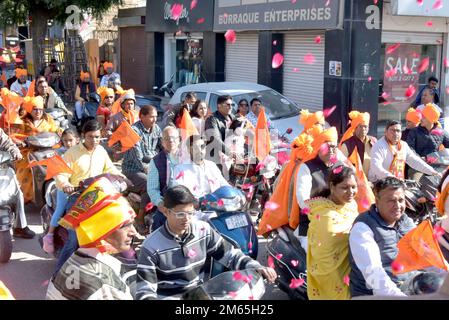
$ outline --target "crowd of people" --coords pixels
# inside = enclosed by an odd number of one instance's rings
[[[54,65],[31,83],[24,69],[16,69],[17,80],[1,94],[3,107],[0,148],[12,153],[24,203],[32,202],[35,197],[28,157],[30,150],[24,142],[25,137],[42,132],[53,132],[60,135],[62,144],[57,151],[71,171],[58,173],[54,178],[57,187],[56,206],[48,232],[43,238],[43,250],[50,254],[55,252],[54,234],[57,227],[68,229],[68,238],[60,252],[47,292],[47,299],[172,299],[201,284],[205,277],[206,260],[212,258],[232,270],[254,268],[270,282],[276,281],[277,271],[254,260],[235,247],[207,223],[196,218],[200,198],[233,183],[231,166],[247,161],[262,162],[256,148],[261,119],[267,119],[262,128],[273,137],[279,136],[258,98],[237,101],[238,110],[233,110],[234,99],[228,95],[217,97],[217,111],[212,113],[206,101],[198,99],[194,92],[188,93],[180,104],[170,107],[159,124],[157,109],[150,105],[137,107],[133,89],[124,90],[112,63],[105,62],[99,88],[95,86],[89,72],[81,72],[76,92],[73,114],[49,85],[49,76],[58,72]],[[395,274],[391,266],[398,253],[397,243],[416,225],[405,213],[405,179],[419,180],[423,174],[442,178],[439,210],[443,216],[447,209],[448,179],[432,167],[429,155],[449,146],[449,135],[440,126],[441,109],[437,105],[437,91],[429,85],[420,92],[420,101],[405,114],[407,128],[403,133],[401,121],[389,121],[384,136],[377,139],[369,134],[370,114],[354,110],[349,113],[350,125],[340,139],[336,128],[327,126],[324,113],[302,110],[298,122],[304,129],[291,143],[290,159],[281,169],[270,201],[276,208],[265,209],[258,229],[259,235],[268,235],[271,230],[287,225],[294,230],[307,254],[307,291],[309,299],[341,299],[369,295],[405,296],[400,285],[416,273]],[[81,131],[60,128],[46,112],[47,108],[61,108],[74,117],[73,123],[79,125],[89,93],[98,93],[101,99],[96,118],[83,122]],[[107,173],[128,179],[142,199],[136,212],[106,178],[97,179],[76,199],[70,197],[82,181]],[[24,210],[17,215],[13,236],[31,239],[36,235],[28,228]],[[133,283],[123,278],[122,257],[131,257],[135,262]],[[67,285],[74,268],[78,270],[79,281],[75,287]],[[124,140],[133,133],[139,137],[130,148],[125,148]],[[132,240],[138,235],[145,239],[136,253]],[[445,232],[449,232],[449,223],[444,218],[440,223]],[[121,163],[120,170],[113,161]],[[119,143],[108,144],[113,139]]]

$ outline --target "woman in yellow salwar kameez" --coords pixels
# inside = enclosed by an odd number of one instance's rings
[[[31,136],[43,132],[53,132],[61,134],[63,130],[59,128],[51,117],[44,113],[44,103],[42,97],[38,96],[39,97],[25,97],[22,107],[27,113],[23,119],[23,124],[13,126],[13,136]],[[34,200],[34,191],[31,170],[28,166],[28,155],[31,150],[22,144],[21,151],[23,158],[21,161],[16,162],[16,175],[20,183],[24,197],[25,203],[27,203]]]
[[[339,300],[350,299],[349,280],[350,267],[349,260],[349,232],[355,219],[358,215],[357,203],[354,199],[357,192],[357,182],[355,173],[351,168],[338,164],[331,172],[329,178],[329,190],[321,197],[313,198],[305,202],[310,210],[309,216],[310,222],[308,233],[307,270],[307,292],[310,300]]]

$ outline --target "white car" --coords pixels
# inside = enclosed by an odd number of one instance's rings
[[[292,133],[285,136],[291,141],[302,132],[303,127],[299,122],[299,114],[301,109],[293,102],[276,91],[266,86],[252,83],[242,82],[215,82],[211,83],[203,83],[184,86],[176,90],[173,96],[169,101],[169,105],[175,105],[181,102],[185,97],[188,92],[195,92],[198,99],[205,100],[210,108],[211,112],[217,111],[217,100],[220,95],[230,95],[233,99],[233,108],[234,114],[237,110],[237,104],[242,99],[246,99],[249,103],[254,98],[258,98],[262,103],[265,108],[266,113],[270,118],[273,125],[279,130],[279,134],[284,134],[288,128],[293,129]]]

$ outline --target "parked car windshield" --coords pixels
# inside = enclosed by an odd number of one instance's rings
[[[295,104],[289,100],[285,97],[273,90],[265,90],[257,92],[252,92],[236,95],[232,95],[233,101],[233,109],[236,113],[238,102],[242,99],[246,99],[249,103],[253,98],[257,98],[261,100],[262,104],[265,108],[265,113],[269,116],[271,120],[295,116],[299,114],[300,108]],[[213,112],[217,109],[217,101],[218,95],[212,94],[210,100],[210,106]]]

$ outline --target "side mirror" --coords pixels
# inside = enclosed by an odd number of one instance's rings
[[[157,90],[158,88],[158,86],[153,86],[152,88],[153,90]]]

